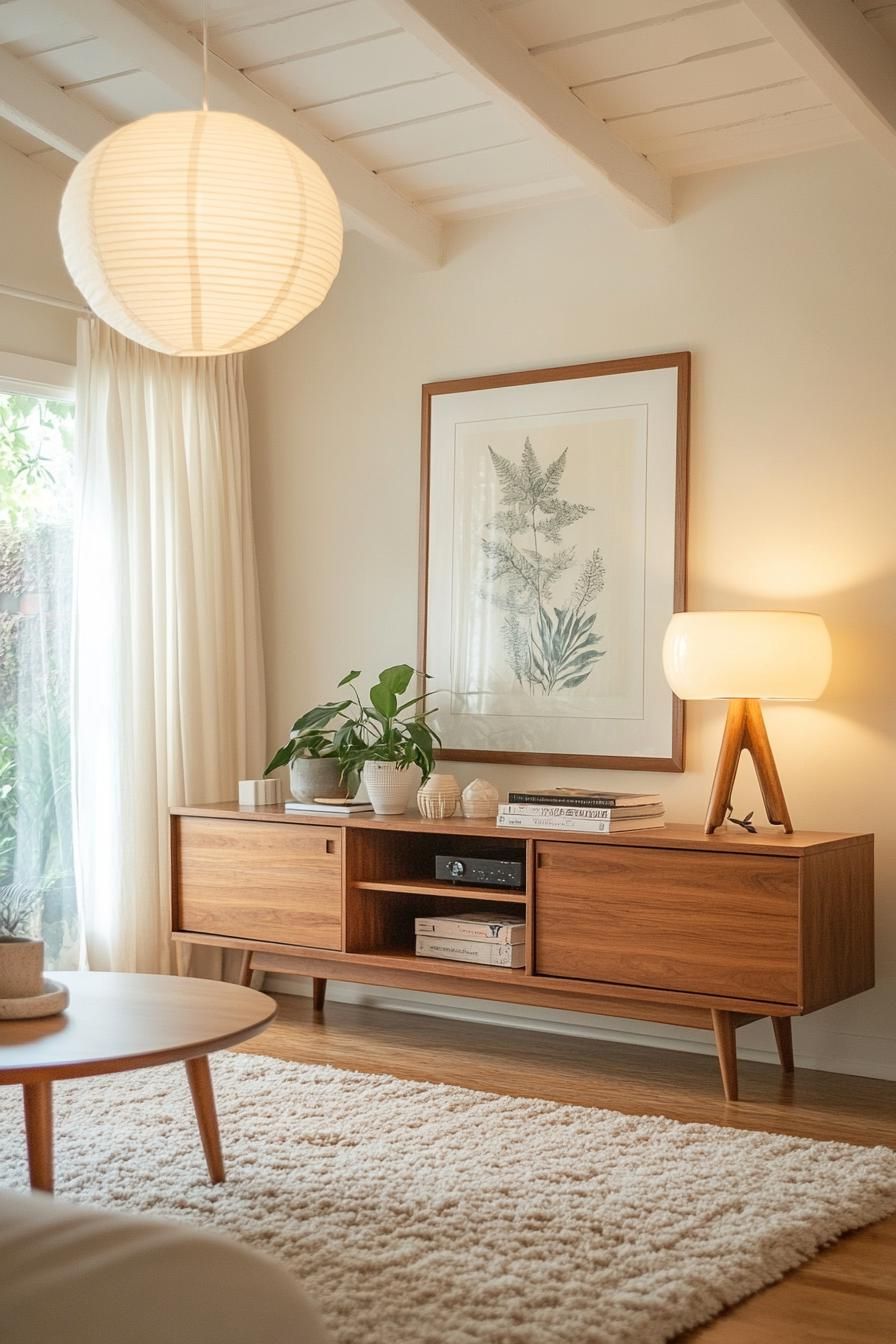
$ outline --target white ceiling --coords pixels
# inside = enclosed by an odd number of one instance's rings
[[[896,0],[795,0],[586,0],[243,0],[208,0],[209,49],[225,63],[215,74],[235,109],[267,117],[314,153],[316,147],[349,213],[411,238],[422,214],[432,235],[433,222],[593,192],[607,180],[611,189],[662,217],[665,179],[804,151],[860,138],[861,118],[838,93],[835,49],[830,72],[802,58],[801,37],[789,40],[787,10],[809,3],[832,16],[820,37],[836,42],[841,18],[868,56],[890,62],[896,92]],[[202,0],[0,0],[0,53],[20,63],[5,73],[36,76],[23,94],[0,92],[0,139],[60,176],[105,128],[152,112],[194,105],[199,100],[198,49]],[[41,125],[47,85],[53,92],[46,120],[56,128],[72,102],[90,110],[74,149]]]

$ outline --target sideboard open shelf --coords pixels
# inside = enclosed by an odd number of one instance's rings
[[[183,972],[191,943],[242,949],[245,981],[256,971],[306,975],[314,980],[314,1008],[322,1008],[328,978],[713,1029],[727,1098],[737,1100],[736,1028],[762,1017],[771,1018],[782,1066],[792,1068],[791,1020],[873,986],[873,838],[869,835],[818,833],[703,833],[700,827],[679,825],[607,836],[522,831],[506,837],[493,823],[454,818],[434,823],[412,816],[335,818],[286,813],[282,807],[243,808],[229,804],[173,809],[171,818],[172,928]],[[481,905],[526,917],[525,965],[512,969],[415,957],[414,918],[482,909]],[[525,878],[518,888],[463,886],[434,879],[435,855],[517,858]]]

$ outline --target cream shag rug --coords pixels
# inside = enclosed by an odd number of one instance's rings
[[[208,1184],[183,1069],[179,1066],[56,1085],[57,1192],[64,1199],[192,1221],[236,1237],[287,1262],[318,1304],[338,1344],[657,1344],[769,1284],[839,1235],[896,1211],[896,1156],[894,1152],[642,1117],[286,1062],[262,1056],[226,1054],[211,1061],[229,1180],[215,1189]],[[0,1186],[26,1186],[20,1088],[0,1088]]]

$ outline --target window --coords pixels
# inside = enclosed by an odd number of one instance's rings
[[[74,403],[68,368],[0,354],[0,933],[44,938],[47,965],[65,969],[78,965],[79,933],[73,870],[69,707],[72,553],[72,488]]]

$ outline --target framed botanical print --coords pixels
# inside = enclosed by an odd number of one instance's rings
[[[438,724],[445,758],[475,761],[674,771],[683,769],[683,706],[671,693],[663,675],[661,649],[667,621],[685,602],[686,502],[690,355],[684,352],[427,384],[423,389],[419,662],[439,696]]]

